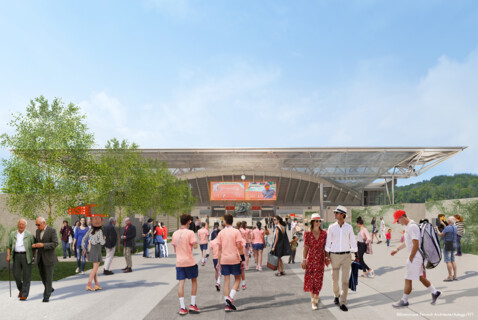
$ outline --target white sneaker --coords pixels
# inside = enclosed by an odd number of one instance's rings
[[[80,273],[83,275],[85,275],[85,272],[83,271]]]
[[[76,268],[75,273],[79,273],[79,268]]]

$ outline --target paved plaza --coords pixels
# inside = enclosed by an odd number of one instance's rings
[[[320,296],[319,310],[311,311],[309,294],[302,291],[303,271],[300,267],[302,244],[300,245],[295,264],[288,264],[284,257],[287,276],[278,278],[267,267],[261,272],[254,270],[246,272],[247,289],[239,291],[235,298],[238,311],[226,314],[224,310],[223,294],[216,291],[214,285],[214,272],[211,259],[204,267],[199,266],[197,303],[202,313],[198,315],[192,314],[184,316],[178,315],[177,282],[175,278],[175,259],[172,253],[169,258],[155,259],[146,259],[138,252],[133,258],[133,273],[123,274],[120,269],[125,265],[124,258],[115,257],[112,267],[115,275],[105,277],[100,266],[99,282],[105,290],[94,292],[85,291],[88,274],[72,276],[54,283],[55,291],[52,295],[49,303],[42,303],[43,285],[39,282],[33,282],[28,301],[22,302],[15,297],[18,292],[12,282],[12,298],[9,297],[8,282],[0,282],[0,297],[1,319],[177,319],[181,318],[204,319],[389,319],[478,319],[478,273],[476,269],[478,257],[466,254],[457,258],[459,281],[443,282],[447,274],[443,260],[436,269],[429,270],[427,274],[432,283],[442,294],[435,305],[430,305],[431,295],[419,282],[414,283],[414,290],[410,296],[410,307],[397,310],[391,305],[401,297],[405,270],[406,250],[402,250],[394,258],[389,255],[390,248],[383,244],[374,245],[374,254],[366,256],[365,260],[369,266],[375,269],[376,278],[360,278],[356,293],[349,291],[347,306],[350,311],[342,312],[333,302],[330,268],[326,268],[323,287]],[[189,306],[190,282],[186,286],[185,304]],[[195,257],[200,260],[199,250],[195,250]],[[397,243],[391,243],[393,249]],[[252,258],[250,266],[254,266]],[[170,246],[170,253],[174,252]]]

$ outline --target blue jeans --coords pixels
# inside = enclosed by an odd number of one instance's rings
[[[84,256],[82,253],[81,244],[77,244],[76,246],[77,258],[77,263],[78,269],[82,272],[84,271],[86,262],[86,253]]]
[[[151,236],[149,235],[144,238],[143,239],[143,257],[148,257],[149,255],[149,248],[151,241]]]
[[[64,258],[66,258],[66,254],[68,250],[68,254],[70,258],[71,256],[71,251],[69,241],[64,241],[62,240],[63,257]]]
[[[162,257],[165,254],[161,255],[161,247],[164,243],[162,236],[155,236],[154,245],[155,243],[155,257],[158,258]]]

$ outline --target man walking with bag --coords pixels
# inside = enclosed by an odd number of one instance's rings
[[[423,257],[418,251],[420,243],[420,238],[421,238],[419,226],[414,221],[409,219],[404,210],[397,210],[394,214],[394,223],[398,223],[403,226],[405,226],[405,242],[391,252],[392,257],[402,249],[406,247],[409,255],[406,264],[405,284],[402,298],[397,303],[393,304],[393,307],[397,308],[409,306],[408,297],[412,290],[412,280],[419,280],[423,285],[428,288],[432,296],[431,304],[435,304],[438,297],[440,296],[441,292],[436,290],[429,280],[427,280],[423,264]]]
[[[326,255],[326,263],[330,261],[332,266],[332,274],[334,297],[334,303],[340,306],[341,311],[348,311],[346,304],[347,296],[349,285],[349,276],[352,260],[351,253],[355,253],[357,257],[357,244],[352,226],[344,221],[347,214],[347,209],[343,206],[339,205],[334,211],[336,222],[328,227],[327,236],[325,247]],[[339,288],[339,273],[342,269],[341,288],[341,292]]]

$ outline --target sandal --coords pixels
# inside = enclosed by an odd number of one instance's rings
[[[452,277],[448,277],[443,280],[445,282],[449,282],[453,281],[453,278]]]
[[[275,276],[280,277],[281,277],[281,273],[279,272],[275,274]]]
[[[455,275],[453,278],[454,281],[458,280],[458,279]]]
[[[284,272],[280,272],[281,275],[286,275],[286,273]]]

